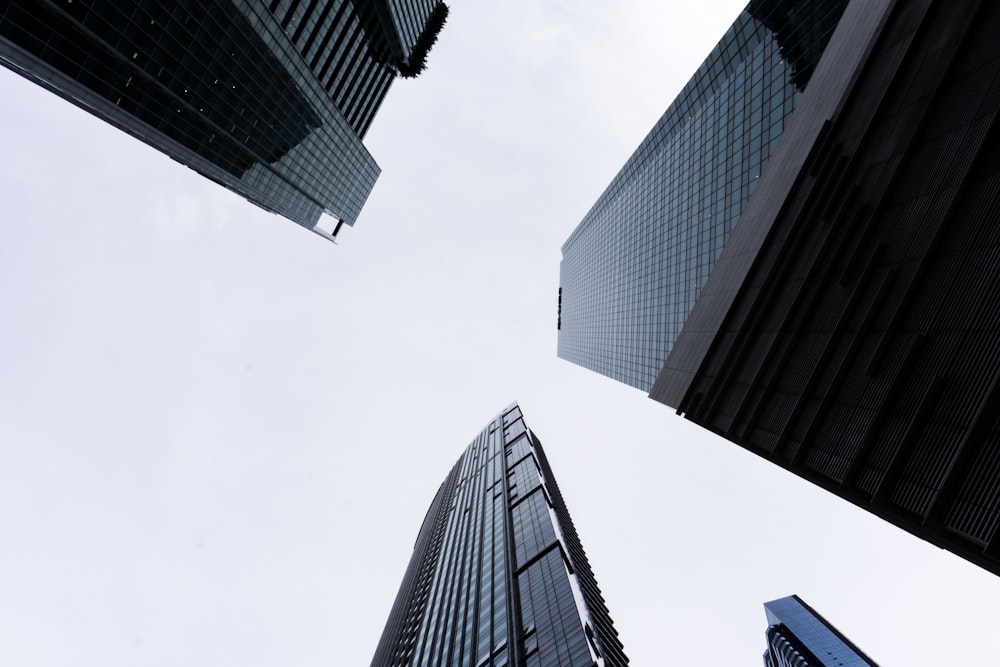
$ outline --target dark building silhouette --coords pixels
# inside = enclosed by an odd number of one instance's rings
[[[628,663],[569,515],[537,437],[527,427],[515,403],[498,415],[470,444],[438,490],[421,527],[412,556],[372,663],[373,667],[432,665],[467,665],[471,667],[617,667]]]
[[[847,6],[756,187],[673,339],[649,395],[716,433],[923,538],[1000,575],[1000,225],[997,115],[1000,105],[1000,5],[984,2],[854,0]],[[562,283],[563,329],[573,293]],[[674,265],[688,260],[668,254],[664,261]],[[647,218],[640,211],[629,224],[642,225]]]
[[[21,74],[261,206],[332,239],[344,224],[353,225],[380,171],[361,141],[394,77],[417,75],[448,11],[444,4],[433,0],[273,0],[235,0],[165,3],[149,0],[125,2],[25,0],[0,7],[0,63]],[[333,225],[318,224],[324,212],[333,219]]]
[[[763,656],[764,667],[878,667],[875,663],[825,619],[797,596],[793,595],[772,601],[764,604],[768,625],[766,636],[768,647]]]

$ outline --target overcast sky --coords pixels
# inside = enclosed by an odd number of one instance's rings
[[[632,665],[759,665],[764,646],[764,601],[797,592],[884,666],[985,664],[1000,656],[1000,579],[911,536],[676,416],[640,392],[555,358],[559,247],[737,15],[742,1],[452,0],[451,16],[421,78],[394,84],[365,142],[384,171],[357,224],[332,244],[243,200],[6,70],[0,70],[0,220],[0,653],[3,666],[367,666],[383,628],[427,505],[464,446],[506,405],[516,399],[543,443]]]

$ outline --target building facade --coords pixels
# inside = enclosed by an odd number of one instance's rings
[[[825,1],[755,0],[744,10],[564,244],[560,275],[558,356],[646,392],[650,390],[706,280],[756,186],[846,4],[846,0]]]
[[[418,74],[448,11],[444,4],[433,0],[271,0],[235,0],[175,3],[149,0],[122,2],[27,0],[0,7],[0,63],[266,209],[281,215],[332,240],[343,224],[353,225],[379,174],[379,167],[361,142],[394,77]]]
[[[514,403],[493,419],[469,445],[438,490],[417,537],[412,556],[371,665],[375,667],[597,667],[617,667],[628,663],[538,438],[526,426],[519,407]]]
[[[1000,9],[989,2],[852,2],[844,16],[852,29],[837,34],[828,49],[836,58],[820,63],[812,83],[827,94],[805,97],[788,130],[796,139],[780,152],[749,205],[718,265],[726,269],[711,276],[650,395],[705,427],[934,544],[1000,575],[1000,271],[997,128],[1000,105],[1000,48],[993,38],[1000,26]]]
[[[668,352],[648,395],[700,425],[936,545],[1000,575],[1000,275],[1000,242],[995,229],[1000,215],[997,117],[1000,113],[1000,7],[984,2],[852,0],[843,12],[770,159],[676,335],[652,329],[641,332]],[[616,303],[640,316],[643,301],[620,287]],[[562,285],[563,330],[572,291]],[[652,220],[638,207],[631,226]],[[605,280],[601,261],[594,261],[597,284]],[[684,261],[668,253],[663,262]],[[608,240],[609,249],[627,241]]]
[[[768,625],[766,636],[768,647],[763,656],[764,667],[877,667],[876,663],[869,658],[833,626],[797,596],[793,595],[772,601],[764,604]]]

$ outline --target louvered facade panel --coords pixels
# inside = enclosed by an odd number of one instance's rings
[[[771,183],[766,175],[731,237],[747,260],[723,251],[719,264],[742,266],[709,279],[688,320],[697,336],[682,334],[650,393],[685,415],[932,542],[1000,574],[1000,542],[996,539],[1000,493],[1000,460],[996,432],[1000,403],[1000,164],[1000,43],[992,29],[1000,25],[1000,5],[974,0],[883,3],[884,17],[853,1],[846,11],[856,25],[871,19],[868,29],[833,36],[829,50],[854,48],[858,65],[850,81],[822,62],[789,126],[812,139],[775,154],[769,168],[779,173]],[[840,79],[843,92],[838,99],[809,94]],[[730,431],[718,425],[734,414],[739,415]]]

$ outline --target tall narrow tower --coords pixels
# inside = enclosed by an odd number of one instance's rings
[[[539,442],[525,424],[517,404],[510,405],[473,440],[440,487],[423,522],[401,586],[373,660],[372,667],[432,666],[507,667],[619,667],[628,663],[567,510]]]
[[[768,624],[766,635],[768,647],[763,656],[764,667],[878,667],[874,662],[824,618],[797,596],[794,595],[764,603]]]

